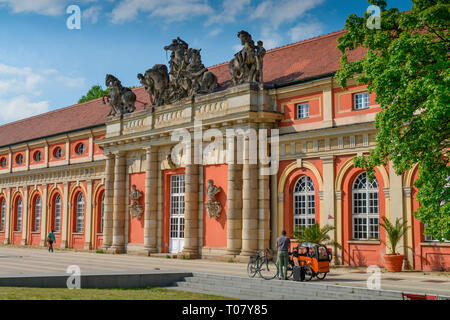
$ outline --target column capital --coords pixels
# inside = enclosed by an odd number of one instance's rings
[[[327,164],[334,163],[334,157],[335,159],[334,155],[326,155],[328,156],[324,156],[320,157],[320,158],[324,164]]]
[[[412,188],[410,187],[403,187],[403,196],[407,198],[410,198],[412,193],[411,190],[412,192]]]

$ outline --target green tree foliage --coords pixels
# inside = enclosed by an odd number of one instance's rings
[[[92,86],[90,90],[88,91],[86,95],[84,95],[79,99],[78,103],[81,103],[100,98],[109,93],[109,88],[108,88],[105,90],[103,90],[102,86],[101,86],[97,84],[97,85]]]
[[[370,152],[370,156],[357,157],[354,161],[355,166],[367,169],[372,178],[374,166],[391,164],[398,175],[419,163],[419,175],[415,185],[418,189],[417,198],[421,205],[415,213],[416,218],[425,223],[425,234],[438,239],[450,239],[450,168],[449,163],[450,111],[449,104],[450,73],[449,64],[450,42],[448,31],[450,16],[450,0],[413,0],[411,11],[401,12],[395,8],[387,10],[387,2],[380,0],[369,0],[368,3],[381,7],[381,29],[368,29],[366,24],[370,14],[366,13],[362,18],[354,14],[348,17],[345,27],[348,32],[339,39],[338,47],[342,53],[341,60],[341,69],[337,72],[336,77],[342,87],[346,87],[348,80],[355,78],[358,84],[367,84],[369,92],[376,93],[376,102],[381,105],[382,111],[377,114],[375,126],[378,130],[376,148]],[[350,62],[348,53],[359,47],[367,49],[365,57],[359,60]]]

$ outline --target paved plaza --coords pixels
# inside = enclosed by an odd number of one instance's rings
[[[68,266],[73,265],[79,266],[82,273],[119,272],[146,272],[154,270],[169,271],[197,272],[215,274],[243,276],[247,276],[246,264],[240,263],[221,262],[206,260],[187,260],[137,256],[133,255],[116,255],[60,250],[50,253],[44,249],[9,247],[11,246],[0,246],[0,276],[55,274],[64,274]],[[381,289],[415,293],[430,294],[450,296],[450,280],[449,273],[409,271],[400,273],[381,273]],[[361,287],[365,287],[369,276],[364,268],[333,268],[327,278],[320,283],[327,284]],[[311,282],[319,282],[317,279]]]

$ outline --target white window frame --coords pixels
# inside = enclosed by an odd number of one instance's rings
[[[299,226],[310,227],[315,224],[315,217],[316,211],[315,200],[315,187],[313,182],[311,178],[305,175],[298,179],[294,187],[293,196],[293,224],[294,232]]]
[[[77,197],[76,205],[76,225],[75,232],[78,233],[84,233],[84,221],[85,207],[84,196],[82,192],[80,192]]]
[[[17,199],[16,217],[16,226],[15,231],[17,232],[21,232],[22,230],[22,223],[23,205],[23,201],[21,197],[19,197],[18,201]]]
[[[62,204],[62,200],[60,194],[57,194],[55,198],[54,207],[54,229],[55,233],[59,233],[61,230],[61,222]]]
[[[353,240],[366,240],[379,239],[379,218],[380,220],[379,212],[379,184],[375,177],[373,181],[369,181],[366,171],[358,175],[353,183],[352,190],[352,230]],[[360,180],[365,178],[365,184],[362,189],[358,187]]]
[[[309,103],[307,102],[305,103],[303,103],[297,104],[297,111],[296,109],[297,115],[296,119],[304,119],[309,118]]]
[[[367,92],[361,92],[359,93],[355,93],[353,97],[353,102],[354,110],[363,110],[369,108],[370,104],[370,100],[369,93]]]
[[[0,159],[0,166],[1,168],[5,168],[7,165],[7,161],[6,157],[4,157]]]
[[[3,197],[0,206],[0,232],[4,232],[5,230],[5,226],[6,208],[6,201]]]
[[[170,178],[170,224],[169,229],[170,239],[184,239],[185,213],[185,174],[179,175],[172,175]]]
[[[101,206],[100,211],[101,209],[100,226],[100,233],[103,233],[104,223],[104,204],[105,194],[103,193],[101,200]]]
[[[39,196],[37,196],[35,200],[34,211],[34,232],[38,232],[40,231],[41,223],[41,218],[42,206],[41,197]]]

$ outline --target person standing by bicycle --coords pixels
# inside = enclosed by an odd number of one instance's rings
[[[284,229],[281,236],[276,240],[276,245],[278,252],[278,269],[279,279],[287,280],[287,270],[288,264],[289,254],[288,254],[290,246],[290,239],[286,236],[286,232]]]

